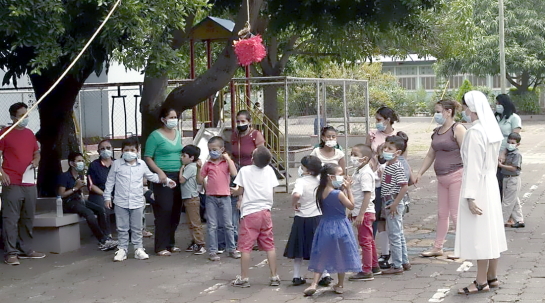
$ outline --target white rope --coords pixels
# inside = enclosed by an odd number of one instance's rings
[[[120,4],[122,0],[118,0],[114,5],[104,20],[84,47],[77,56],[57,80],[49,89],[46,93],[44,93],[40,99],[17,121],[11,125],[9,129],[0,136],[0,141],[16,127],[18,126],[21,121],[29,115],[29,113],[35,109],[55,88],[73,67],[81,57],[96,37],[105,25],[116,9]]]

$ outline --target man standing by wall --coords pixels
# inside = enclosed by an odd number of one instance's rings
[[[35,252],[32,248],[33,237],[32,232],[37,196],[37,192],[34,181],[23,180],[23,176],[28,167],[37,168],[40,160],[40,153],[37,141],[32,131],[26,128],[29,118],[25,118],[5,137],[0,142],[0,156],[3,160],[0,170],[0,181],[2,185],[2,212],[3,224],[2,229],[5,254],[5,263],[11,265],[19,265],[19,259],[35,259],[44,258],[46,254]],[[10,106],[9,111],[13,123],[18,122],[27,111],[28,106],[20,101]],[[7,129],[6,127],[0,134],[4,133]]]

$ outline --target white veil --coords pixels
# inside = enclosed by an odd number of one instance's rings
[[[491,109],[486,96],[482,92],[478,91],[470,91],[464,95],[464,99],[466,104],[471,112],[476,112],[481,123],[484,128],[486,135],[488,139],[488,143],[493,143],[498,142],[503,140],[503,135],[500,129],[497,121]]]

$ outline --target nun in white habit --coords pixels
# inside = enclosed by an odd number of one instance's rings
[[[475,281],[467,287],[460,289],[459,294],[469,294],[487,291],[491,288],[500,286],[496,274],[500,253],[507,250],[507,246],[503,222],[500,194],[497,184],[496,174],[499,152],[503,136],[485,95],[478,91],[470,91],[464,95],[462,117],[473,125],[468,129],[461,146],[461,151],[464,167],[458,214],[455,244],[455,255],[465,259],[477,260],[477,276]]]

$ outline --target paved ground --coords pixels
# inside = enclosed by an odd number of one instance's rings
[[[524,157],[522,197],[527,227],[519,230],[507,229],[509,251],[503,254],[500,264],[499,278],[502,284],[498,290],[469,297],[455,294],[457,289],[471,283],[475,274],[474,261],[459,260],[455,262],[440,258],[425,259],[418,257],[418,253],[429,248],[435,236],[436,205],[435,180],[432,172],[427,173],[420,188],[410,190],[413,204],[405,222],[405,227],[413,269],[399,276],[389,277],[380,276],[369,282],[346,282],[346,292],[342,295],[336,295],[327,288],[321,289],[313,298],[304,298],[302,294],[304,286],[294,287],[290,286],[292,263],[281,256],[291,224],[288,194],[278,194],[273,212],[280,273],[283,284],[279,287],[268,287],[268,271],[264,253],[258,252],[253,254],[251,274],[252,288],[242,289],[230,287],[229,283],[239,271],[239,261],[226,258],[214,263],[207,260],[205,256],[195,256],[184,253],[162,258],[154,256],[146,261],[137,261],[132,258],[122,263],[111,262],[114,253],[97,251],[93,239],[86,239],[82,248],[75,252],[59,255],[50,255],[44,260],[23,260],[21,266],[11,267],[0,264],[0,302],[224,302],[328,302],[364,300],[371,302],[545,302],[545,268],[542,264],[545,248],[545,204],[542,198],[545,194],[545,138],[542,134],[545,129],[543,122],[525,122],[521,149]],[[416,171],[419,167],[429,141],[429,124],[409,121],[397,126],[410,134],[410,162]],[[179,244],[185,247],[188,240],[187,226],[182,226],[178,235]],[[451,250],[454,244],[454,234],[449,234],[446,246]],[[152,252],[153,241],[146,238],[145,245]]]

